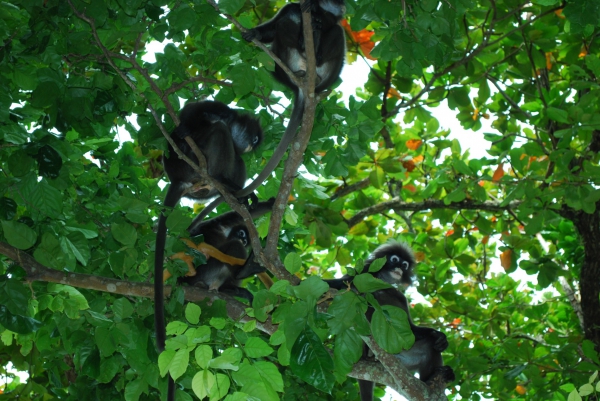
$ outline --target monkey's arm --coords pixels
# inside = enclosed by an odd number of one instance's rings
[[[300,20],[301,14],[300,5],[297,3],[292,3],[285,6],[270,20],[245,32],[242,33],[242,37],[247,41],[251,41],[256,39],[263,43],[269,43],[273,42],[276,36],[277,26],[278,23],[287,18]]]
[[[347,289],[349,288],[348,283],[352,281],[352,277],[344,276],[344,277],[336,279],[327,279],[322,281],[324,281],[328,284],[330,288],[333,288],[339,290]]]
[[[210,232],[216,230],[220,227],[232,227],[243,224],[243,219],[236,211],[232,211],[202,222],[202,213],[196,217],[187,229],[191,236],[197,236],[203,234],[205,235]],[[259,202],[253,207],[250,210],[251,217],[254,219],[258,218],[271,211],[276,198],[271,198],[268,200],[263,202]]]

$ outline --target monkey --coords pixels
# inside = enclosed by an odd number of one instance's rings
[[[258,40],[263,43],[271,44],[271,49],[296,76],[303,77],[307,74],[307,65],[302,24],[302,12],[311,12],[317,77],[315,93],[320,93],[326,90],[337,80],[343,67],[346,50],[345,34],[340,22],[345,12],[344,0],[305,0],[303,4],[291,3],[286,5],[270,20],[242,33],[243,39],[247,41]],[[247,196],[260,186],[278,165],[301,123],[306,95],[288,76],[277,63],[273,74],[275,79],[292,90],[295,98],[289,123],[278,145],[268,163],[257,177],[247,186],[233,195],[237,197]],[[224,201],[220,196],[205,208],[197,219],[201,221],[217,206]]]
[[[247,178],[245,165],[240,155],[256,148],[262,140],[262,131],[258,120],[248,115],[242,114],[220,102],[212,101],[201,101],[187,104],[180,112],[180,125],[172,132],[171,137],[179,149],[188,157],[198,164],[197,159],[185,138],[189,136],[196,144],[206,159],[208,175],[222,183],[227,189],[236,191],[242,188]],[[171,208],[176,205],[183,196],[204,202],[218,194],[217,190],[207,185],[188,163],[179,158],[169,143],[169,153],[163,159],[164,169],[171,183],[165,197],[164,206]],[[166,217],[162,211],[158,220],[155,250],[154,288],[156,341],[159,352],[164,351],[166,338],[166,329],[164,311],[164,289],[163,281],[164,251],[166,240]],[[174,381],[169,377],[168,401],[173,401],[175,396]]]
[[[264,268],[249,259],[246,249],[249,244],[249,236],[246,226],[240,225],[231,228],[225,242],[214,246],[219,250],[229,256],[246,260],[246,263],[242,266],[235,266],[219,260],[215,258],[208,259],[206,265],[200,266],[196,269],[196,276],[181,277],[177,282],[200,286],[206,288],[210,291],[217,291],[247,299],[251,304],[254,296],[247,289],[240,287],[241,280],[259,273],[264,272]]]
[[[202,222],[189,230],[191,236],[203,235],[205,243],[209,244],[227,255],[247,261],[242,267],[232,265],[218,260],[214,258],[210,258],[205,265],[198,268],[195,276],[183,277],[179,280],[193,286],[199,284],[211,290],[216,290],[247,299],[251,302],[253,297],[250,292],[239,285],[241,280],[264,272],[265,268],[254,262],[248,257],[246,249],[249,245],[249,235],[242,218],[235,210]],[[253,220],[271,211],[276,198],[271,198],[266,201],[257,203],[250,213]]]
[[[447,348],[448,344],[446,335],[434,329],[415,325],[410,315],[407,298],[402,292],[394,288],[374,291],[372,295],[380,305],[390,305],[398,307],[405,311],[415,340],[414,346],[395,355],[406,368],[413,373],[418,371],[420,380],[428,384],[432,383],[439,378],[445,383],[455,380],[455,376],[451,367],[444,366],[441,352]],[[393,285],[401,285],[406,287],[412,284],[413,278],[413,268],[416,262],[412,251],[405,243],[391,242],[380,246],[365,260],[364,268],[366,272],[374,260],[386,257],[386,263],[379,271],[372,273],[374,277]],[[372,401],[373,395],[374,383],[366,380],[358,380],[361,397],[361,401]],[[347,288],[347,283],[352,281],[352,276],[345,276],[339,279],[324,280],[332,287],[339,290]],[[374,311],[373,307],[369,307],[366,318],[370,321]]]

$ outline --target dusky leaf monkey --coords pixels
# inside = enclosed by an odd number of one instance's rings
[[[445,334],[434,329],[415,325],[411,318],[406,296],[400,291],[394,288],[373,291],[372,295],[380,305],[391,305],[400,308],[406,312],[411,330],[415,338],[414,346],[395,355],[410,372],[419,372],[419,379],[427,383],[431,383],[439,378],[445,383],[452,382],[456,378],[451,367],[444,366],[441,352],[448,348],[448,342]],[[386,257],[386,262],[380,270],[371,274],[389,284],[407,286],[412,284],[415,259],[411,249],[405,244],[397,242],[392,242],[380,246],[365,260],[364,271],[368,271],[371,264],[377,259]],[[373,395],[374,383],[367,380],[358,380],[361,397],[361,401],[373,401]],[[325,280],[331,287],[339,290],[347,288],[347,283],[352,281],[352,276],[345,276],[338,279]],[[370,322],[374,309],[370,306],[367,312],[367,317]]]
[[[194,162],[199,162],[185,138],[190,137],[198,147],[206,159],[208,175],[217,180],[231,191],[238,191],[243,187],[247,177],[245,165],[240,155],[253,150],[260,144],[263,136],[261,127],[257,119],[246,114],[242,114],[220,102],[212,101],[202,101],[187,104],[180,112],[180,124],[170,135],[179,149]],[[171,183],[165,196],[164,207],[175,207],[183,196],[203,202],[219,193],[205,181],[188,163],[178,157],[170,143],[169,152],[163,158],[164,169]],[[155,251],[154,288],[156,341],[159,352],[164,351],[166,338],[166,328],[164,312],[164,286],[163,282],[164,252],[166,240],[166,216],[161,212],[158,222]],[[175,389],[173,381],[169,376],[168,401],[174,401]]]
[[[270,46],[274,54],[298,77],[304,77],[307,73],[307,62],[302,24],[302,12],[311,12],[317,75],[315,93],[320,93],[330,88],[340,75],[343,65],[346,51],[344,30],[339,24],[345,12],[344,0],[307,0],[302,3],[291,3],[286,5],[270,20],[241,34],[247,42],[255,39]],[[295,98],[289,123],[278,145],[266,166],[252,183],[233,195],[239,197],[247,196],[262,184],[266,178],[270,176],[279,163],[301,123],[306,95],[288,76],[280,66],[276,64],[273,74],[275,79],[292,90]],[[219,204],[224,201],[221,196],[207,206],[197,218],[201,221]]]

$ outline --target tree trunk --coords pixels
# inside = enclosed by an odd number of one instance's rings
[[[585,255],[580,275],[581,306],[583,313],[585,338],[595,342],[596,349],[600,351],[600,301],[599,297],[600,293],[600,215],[598,211],[592,214],[579,211],[571,214],[571,218],[579,232],[584,246]]]

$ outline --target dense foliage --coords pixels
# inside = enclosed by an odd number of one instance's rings
[[[379,284],[367,280],[363,296],[343,290],[333,300],[321,278],[333,277],[337,264],[350,273],[375,247],[391,239],[406,241],[417,252],[417,290],[430,304],[416,303],[411,312],[418,323],[445,331],[451,345],[443,355],[458,377],[447,389],[448,399],[573,399],[595,393],[600,343],[600,165],[600,49],[600,3],[596,0],[562,2],[558,0],[346,0],[347,64],[372,61],[366,85],[345,104],[336,90],[317,105],[306,151],[296,146],[283,166],[257,192],[262,200],[280,193],[291,205],[257,221],[258,233],[273,243],[261,256],[277,280],[269,292],[257,279],[246,284],[256,297],[250,309],[217,294],[174,288],[167,305],[169,339],[165,353],[157,355],[153,332],[152,275],[155,220],[163,197],[160,155],[168,147],[164,135],[173,129],[181,102],[208,97],[257,113],[266,134],[258,153],[244,156],[250,175],[259,172],[274,150],[286,124],[282,111],[292,94],[272,79],[273,61],[265,51],[241,39],[240,26],[251,27],[273,16],[284,1],[202,0],[182,1],[156,0],[16,0],[0,3],[0,254],[0,333],[1,365],[9,378],[0,399],[155,400],[166,388],[166,372],[177,379],[179,400],[202,398],[235,400],[358,399],[354,378],[375,372],[387,385],[399,388],[387,365],[359,363],[363,336],[372,334],[376,342],[392,354],[407,346],[404,317],[392,310],[369,326],[364,317],[370,291]],[[485,137],[489,155],[473,159],[464,143],[450,137],[438,112],[447,106],[465,130],[460,137]],[[182,206],[170,214],[168,253],[186,250],[179,241],[195,212]],[[149,43],[165,42],[164,51],[149,58]],[[185,263],[169,261],[169,268],[176,276],[185,273]],[[10,364],[30,377],[23,383],[6,370]],[[503,271],[490,272],[492,261],[499,257]],[[520,284],[514,274],[525,271],[531,280]],[[483,121],[490,121],[492,129],[482,130]]]

